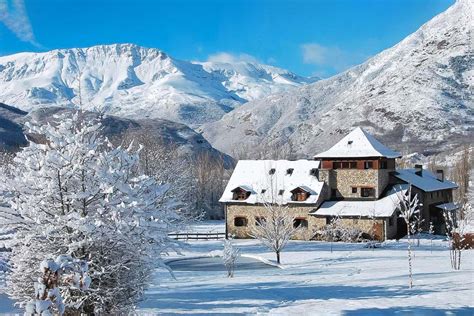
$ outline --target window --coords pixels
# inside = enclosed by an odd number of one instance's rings
[[[394,221],[393,222],[393,217],[390,217],[388,221],[388,225],[391,226],[392,226]]]
[[[373,169],[373,162],[371,161],[365,161],[364,164],[364,169]]]
[[[276,172],[275,168],[271,168],[269,171],[270,176],[271,175],[275,174],[275,170]]]
[[[375,189],[373,188],[361,188],[361,197],[375,197]]]
[[[301,191],[297,191],[293,193],[292,198],[293,201],[306,201],[309,195],[307,192]]]
[[[234,189],[233,195],[233,199],[236,200],[245,200],[250,196],[250,192],[248,192],[239,188],[235,190]]]
[[[301,228],[307,228],[308,226],[308,221],[304,218],[297,218],[293,220],[293,227],[296,228],[300,227]]]
[[[357,193],[358,189],[357,191],[357,187],[352,187],[352,193]]]
[[[357,167],[357,162],[353,161],[344,161],[342,162],[333,162],[333,169],[356,169]]]
[[[280,189],[278,195],[283,195],[285,190],[282,189],[281,191]]]
[[[243,217],[235,217],[234,220],[234,226],[238,227],[242,227],[247,226],[247,218]]]
[[[387,161],[383,160],[380,162],[380,169],[387,169]]]
[[[288,170],[287,168],[287,175],[292,175],[294,170],[293,168],[289,168]]]
[[[263,225],[261,224],[265,222],[265,218],[263,217],[255,217],[255,223],[256,227],[258,225]]]

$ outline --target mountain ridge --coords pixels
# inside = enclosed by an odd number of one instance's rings
[[[286,70],[271,66],[248,62],[225,63],[201,62],[191,62],[175,59],[159,49],[149,48],[127,43],[123,44],[101,45],[84,48],[58,49],[42,53],[21,53],[0,57],[0,88],[3,92],[0,96],[0,103],[13,104],[26,112],[38,107],[56,106],[71,107],[80,103],[87,109],[100,108],[109,114],[132,118],[164,118],[194,126],[219,119],[224,114],[246,102],[269,94],[286,90],[316,80],[296,75]]]
[[[286,92],[249,102],[222,117],[219,121],[203,125],[200,130],[213,146],[229,154],[235,146],[245,147],[251,152],[263,145],[284,145],[289,143],[298,157],[309,157],[328,148],[358,125],[363,127],[387,144],[399,150],[434,152],[453,147],[460,143],[472,141],[474,127],[474,57],[472,45],[473,41],[473,2],[461,0],[422,26],[416,31],[391,48],[385,50],[367,61],[333,77]]]

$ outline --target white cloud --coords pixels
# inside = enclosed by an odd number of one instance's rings
[[[255,57],[251,55],[243,53],[239,54],[234,54],[226,52],[220,52],[213,54],[209,55],[207,61],[212,62],[232,63],[241,62],[260,63],[260,61]]]
[[[326,46],[316,43],[305,43],[300,46],[303,59],[303,63],[314,65],[319,67],[330,68],[338,72],[345,70],[350,67],[366,59],[361,57],[363,56],[359,54],[350,54],[335,46]],[[323,70],[322,72],[328,72]]]
[[[5,0],[0,0],[0,21],[21,40],[30,43],[35,46],[40,47],[41,45],[36,41],[26,10],[25,5],[23,0],[13,0],[9,1]]]

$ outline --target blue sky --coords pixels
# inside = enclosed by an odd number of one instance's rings
[[[179,59],[192,60],[230,60],[234,59],[255,60],[288,69],[302,75],[317,75],[326,77],[346,69],[395,44],[418,28],[434,16],[448,8],[455,0],[271,0],[209,0],[205,1],[191,0],[128,0],[0,0],[0,56],[25,51],[43,51],[59,48],[84,47],[100,44],[123,43],[134,43],[148,47],[158,48]]]

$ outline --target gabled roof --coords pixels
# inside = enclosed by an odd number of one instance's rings
[[[315,211],[309,214],[319,216],[329,216],[352,217],[369,217],[384,218],[391,217],[398,207],[398,201],[397,192],[406,192],[408,185],[404,184],[400,185],[396,185],[389,190],[384,197],[374,201],[351,201],[347,200],[337,201],[327,201],[321,204],[321,206]]]
[[[301,190],[306,192],[310,194],[317,194],[316,192],[307,186],[303,185],[296,187],[290,191],[292,193],[296,191]]]
[[[231,192],[235,192],[239,190],[239,189],[244,191],[252,193],[253,191],[251,187],[245,185],[242,185],[238,186],[231,190]]]
[[[415,187],[420,189],[425,192],[430,192],[449,189],[456,189],[458,186],[454,183],[448,180],[440,181],[438,180],[436,175],[425,169],[422,170],[421,176],[416,174],[416,169],[398,169],[394,174],[394,176],[401,180],[414,186]]]
[[[225,203],[241,203],[246,204],[269,203],[274,202],[280,204],[286,204],[290,203],[299,204],[317,204],[324,184],[318,178],[311,174],[311,170],[319,167],[319,161],[309,160],[299,160],[295,161],[281,160],[240,160],[237,164],[220,200]],[[306,201],[292,201],[292,195],[291,191],[299,187],[310,193],[310,195]],[[252,193],[246,200],[233,200],[233,196],[232,191],[238,187],[243,188],[247,191]],[[269,169],[275,169],[275,173],[270,176]],[[287,173],[287,169],[293,169],[292,175]],[[280,190],[283,190],[283,194],[279,195]]]
[[[392,150],[381,143],[361,128],[358,127],[343,138],[341,140],[328,150],[314,156],[315,159],[330,158],[352,158],[375,157],[397,158],[401,157],[401,154]]]

